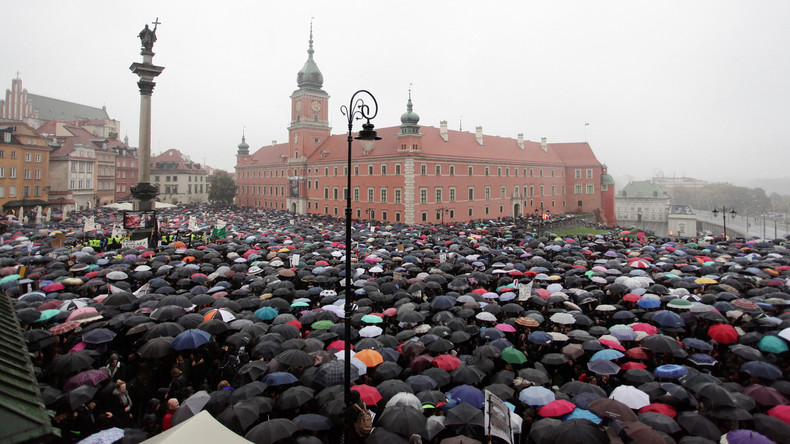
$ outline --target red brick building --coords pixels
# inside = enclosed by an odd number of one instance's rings
[[[438,127],[421,127],[410,96],[399,127],[375,128],[381,138],[370,152],[364,152],[358,140],[352,144],[352,216],[356,219],[403,223],[436,223],[528,215],[542,207],[554,214],[596,212],[600,222],[615,224],[613,180],[587,143],[553,143],[524,140],[522,134],[516,139],[484,135],[480,126],[474,133],[449,130],[445,121]],[[287,210],[299,214],[326,214],[343,218],[346,202],[347,134],[331,135],[328,118],[329,96],[322,88],[323,77],[314,60],[311,34],[307,61],[297,76],[298,90],[293,91],[288,143],[265,146],[252,153],[243,137],[238,147],[236,169],[237,205]]]

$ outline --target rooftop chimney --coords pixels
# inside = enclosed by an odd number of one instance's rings
[[[482,126],[477,126],[476,129],[476,139],[479,145],[483,146],[483,131]]]
[[[518,145],[521,150],[524,150],[524,137],[523,133],[519,133],[517,137],[518,137],[518,142],[517,140]]]
[[[541,140],[541,149],[545,152],[547,152],[547,139],[546,137],[542,137]]]
[[[440,135],[445,142],[448,142],[448,137],[447,120],[442,120],[444,121],[440,121]]]

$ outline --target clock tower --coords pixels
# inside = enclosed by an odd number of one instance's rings
[[[308,53],[308,58],[304,65],[297,75],[297,81],[298,89],[292,93],[291,98],[292,103],[291,120],[289,128],[289,161],[297,161],[310,155],[330,136],[331,130],[328,119],[328,105],[329,95],[322,89],[323,83],[323,76],[313,58],[314,51],[313,44],[312,24],[311,23]]]
[[[328,105],[329,95],[322,89],[323,83],[323,76],[313,58],[313,35],[311,22],[309,39],[308,58],[304,65],[297,75],[297,81],[298,89],[294,91],[290,97],[292,105],[291,114],[291,121],[288,128],[289,134],[289,152],[287,162],[288,193],[286,199],[287,209],[297,214],[307,214],[306,170],[307,158],[315,152],[329,138],[331,131],[328,119]]]

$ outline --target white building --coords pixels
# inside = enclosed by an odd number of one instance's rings
[[[208,175],[205,166],[194,162],[187,156],[175,149],[170,149],[156,156],[151,159],[151,172],[152,184],[159,187],[158,201],[175,204],[202,203],[208,202]]]

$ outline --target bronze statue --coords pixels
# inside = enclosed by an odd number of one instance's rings
[[[147,23],[144,29],[140,32],[138,36],[141,40],[142,50],[148,52],[152,52],[153,46],[157,39],[155,32],[157,27],[159,23],[158,19],[154,22],[155,26],[152,31],[149,27]]]

